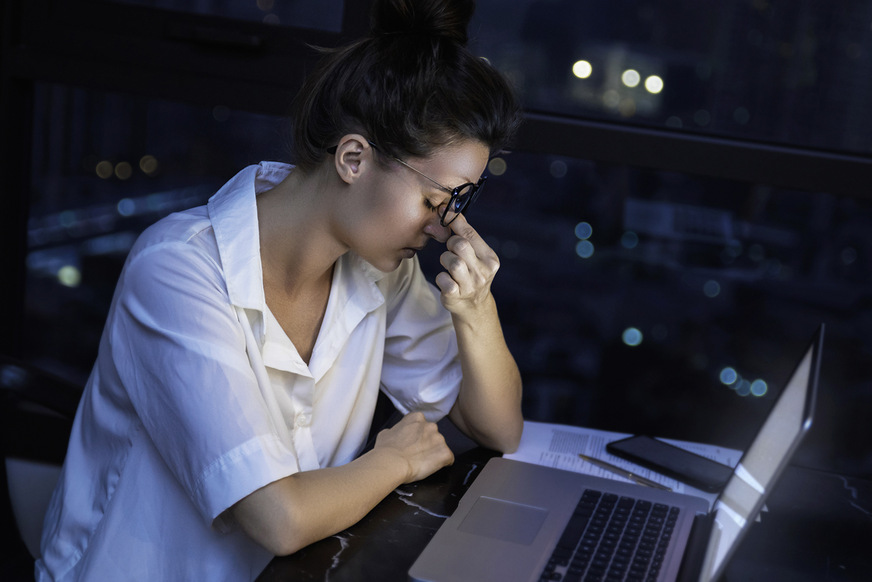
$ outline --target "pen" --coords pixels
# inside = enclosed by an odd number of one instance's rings
[[[603,469],[626,478],[638,484],[664,490],[671,491],[671,488],[646,478],[642,477],[622,468],[602,460],[583,454],[579,454],[580,458]]]

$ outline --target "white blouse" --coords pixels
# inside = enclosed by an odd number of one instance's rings
[[[61,479],[46,516],[40,560],[36,564],[37,580],[253,580],[273,557],[233,524],[227,509],[251,492],[295,472],[348,463],[365,444],[380,386],[402,413],[418,410],[434,421],[446,415],[456,399],[461,375],[451,315],[440,305],[438,291],[425,280],[416,259],[405,260],[395,272],[384,274],[350,252],[336,263],[327,309],[309,364],[304,362],[265,304],[255,201],[256,194],[275,187],[293,168],[284,164],[264,163],[244,169],[201,207],[167,217],[145,231],[130,253],[115,292],[96,362],[78,410]]]

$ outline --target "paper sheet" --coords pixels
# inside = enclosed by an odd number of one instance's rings
[[[713,504],[717,494],[707,493],[610,454],[605,449],[607,443],[630,436],[630,434],[564,425],[525,421],[524,430],[518,451],[504,456],[509,459],[550,466],[571,471],[628,482],[630,480],[591,464],[578,457],[579,453],[600,459],[671,488],[675,492],[698,496]],[[733,467],[737,465],[741,457],[741,451],[713,445],[668,439],[662,440]]]

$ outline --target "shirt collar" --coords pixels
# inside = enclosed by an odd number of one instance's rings
[[[212,196],[207,205],[223,268],[230,301],[237,306],[264,312],[266,307],[263,283],[256,201],[256,195],[273,188],[286,178],[293,169],[291,165],[275,162],[263,162],[244,168]],[[380,303],[381,295],[375,288],[374,283],[387,275],[355,255],[348,262],[361,285],[359,289],[368,289],[369,298],[363,303],[373,306]]]
[[[231,303],[240,307],[264,311],[265,303],[262,281],[262,268],[260,258],[257,213],[255,201],[256,186],[260,181],[259,176],[265,168],[264,163],[247,167],[241,171],[229,181],[210,198],[207,205],[221,260],[229,296]],[[269,172],[266,176],[274,176],[277,172]],[[285,176],[291,169],[286,167]]]

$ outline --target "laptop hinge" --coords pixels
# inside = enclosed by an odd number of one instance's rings
[[[704,514],[698,514],[694,519],[680,568],[677,577],[677,582],[698,582],[703,565],[712,529],[715,523],[715,511]]]

